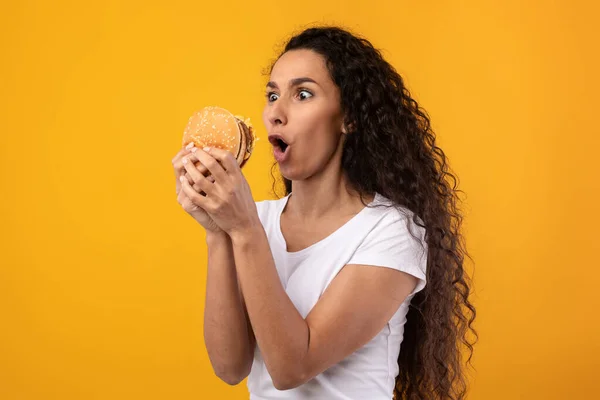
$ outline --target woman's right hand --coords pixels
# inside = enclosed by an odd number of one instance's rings
[[[207,232],[214,233],[219,233],[223,232],[207,213],[204,210],[193,203],[181,188],[180,176],[184,176],[195,190],[202,195],[206,195],[198,187],[187,173],[183,164],[182,160],[185,156],[189,161],[194,163],[200,172],[204,175],[208,172],[207,168],[201,164],[195,155],[190,151],[191,147],[181,149],[172,160],[172,164],[174,169],[176,180],[176,188],[177,200],[184,210],[203,226]],[[210,175],[207,179],[214,183],[214,178]]]

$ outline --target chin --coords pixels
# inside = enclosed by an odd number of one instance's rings
[[[287,162],[282,164],[278,164],[280,174],[286,179],[293,181],[301,181],[308,180],[315,177],[317,175],[324,173],[327,168],[331,168],[333,166],[327,164],[327,159],[323,159],[319,160],[314,158],[307,157],[300,161],[296,159],[291,162]]]
[[[302,180],[303,178],[303,174],[288,165],[283,166],[279,164],[279,171],[282,176],[286,179],[293,181]]]
[[[296,172],[295,174],[293,170],[290,171],[288,168],[281,168],[281,165],[279,168],[280,173],[284,179],[291,180],[291,181],[300,180],[298,175]]]
[[[301,181],[310,179],[314,175],[316,171],[311,173],[310,171],[294,169],[288,165],[283,167],[279,165],[279,170],[281,175],[286,179],[292,181]]]

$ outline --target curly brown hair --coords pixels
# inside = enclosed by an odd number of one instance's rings
[[[394,399],[464,399],[467,391],[467,380],[464,367],[470,363],[478,336],[472,325],[477,311],[470,301],[471,280],[463,268],[464,258],[469,257],[461,233],[462,217],[459,206],[458,178],[451,172],[446,155],[436,144],[436,138],[431,128],[429,116],[411,96],[400,75],[368,40],[341,28],[324,26],[307,29],[289,39],[278,58],[286,52],[301,49],[311,50],[324,57],[330,76],[339,89],[346,127],[350,127],[343,149],[342,167],[350,183],[363,198],[377,192],[391,200],[401,211],[403,207],[413,212],[413,222],[426,230],[425,240],[428,246],[427,263],[427,286],[413,297],[408,311],[403,340],[398,360],[400,371],[396,379]],[[284,196],[292,192],[292,182],[279,174],[277,179],[274,174],[273,189],[277,196],[276,187],[282,180],[285,188]],[[465,347],[469,353],[465,365],[461,352]],[[274,163],[271,173],[277,168]],[[269,74],[276,59],[268,70]]]

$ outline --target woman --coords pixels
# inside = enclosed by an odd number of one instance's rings
[[[463,268],[464,251],[455,177],[449,173],[444,152],[436,146],[427,115],[413,100],[396,71],[369,42],[337,27],[311,28],[292,38],[271,68],[263,119],[286,188],[283,199],[255,202],[248,185],[232,155],[218,149],[182,149],[173,160],[177,181],[178,202],[207,230],[208,272],[205,318],[205,343],[216,375],[230,384],[237,384],[247,376],[251,399],[463,399],[467,388],[460,355],[461,344],[473,351],[467,336],[476,313],[468,298],[471,289]],[[193,167],[196,160],[211,171],[211,180],[203,177],[204,168]]]

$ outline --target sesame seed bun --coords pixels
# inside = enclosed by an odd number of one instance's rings
[[[241,169],[250,157],[255,143],[255,139],[252,127],[249,120],[239,116],[235,116],[227,110],[219,107],[208,106],[195,113],[190,117],[184,132],[182,144],[185,148],[190,142],[194,142],[195,147],[202,148],[207,146],[227,150],[233,154]]]

